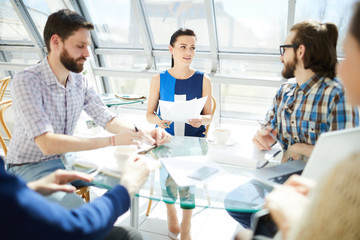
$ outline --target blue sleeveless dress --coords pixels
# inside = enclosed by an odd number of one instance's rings
[[[186,101],[191,100],[195,98],[201,98],[203,89],[203,80],[204,72],[196,71],[190,78],[186,79],[177,79],[170,75],[168,71],[166,70],[160,73],[160,100],[169,101],[174,102],[175,95],[186,95]],[[186,123],[185,124],[184,136],[206,137],[204,134],[205,130],[205,126],[203,125],[198,128],[195,128],[190,125]],[[175,135],[174,128],[174,123],[172,123],[169,128],[165,129],[170,135]],[[159,114],[161,115],[160,110],[159,108]]]

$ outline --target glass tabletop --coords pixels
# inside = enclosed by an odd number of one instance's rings
[[[132,95],[117,95],[113,93],[105,93],[103,94],[99,94],[100,97],[103,103],[109,107],[114,106],[131,104],[138,103],[142,103],[146,101],[146,97],[140,96],[132,98],[130,96]]]
[[[250,173],[255,169],[243,168],[227,165],[217,164],[221,170],[221,174],[216,174],[205,184],[187,187],[178,187],[171,177],[164,180],[162,176],[167,170],[162,166],[151,172],[149,178],[136,196],[159,201],[171,202],[194,205],[197,207],[226,209],[230,211],[249,212],[255,212],[261,209],[263,205],[263,198],[273,189],[244,175],[244,173]],[[212,146],[205,138],[175,136],[170,143],[161,146],[151,151],[148,155],[155,159],[168,158],[184,156],[192,156],[192,160],[205,155]],[[102,188],[110,189],[119,183],[119,179],[100,173],[95,176],[93,184]],[[89,169],[75,167],[76,170],[85,171],[89,171]]]

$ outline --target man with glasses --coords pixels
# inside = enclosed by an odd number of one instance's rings
[[[282,85],[277,92],[270,109],[266,115],[264,127],[258,130],[253,139],[253,143],[261,150],[270,150],[271,146],[276,143],[273,136],[277,138],[286,151],[283,161],[302,159],[310,156],[316,141],[322,132],[351,128],[359,125],[359,118],[357,109],[352,107],[346,100],[342,83],[336,77],[337,56],[336,49],[338,34],[336,25],[329,23],[321,23],[313,21],[304,21],[293,26],[283,45],[280,46],[280,59],[284,66],[282,72],[283,77],[290,80]],[[250,227],[251,213],[228,212],[229,214],[246,228]]]

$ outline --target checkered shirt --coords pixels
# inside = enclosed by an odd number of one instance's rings
[[[316,75],[300,86],[296,83],[287,82],[280,87],[274,99],[271,107],[266,116],[266,123],[274,129],[278,130],[278,137],[287,149],[291,145],[297,143],[304,143],[314,145],[322,132],[324,132],[354,127],[359,125],[359,116],[357,108],[351,106],[346,100],[342,83],[339,80],[322,77]]]
[[[36,137],[48,132],[70,135],[74,134],[75,126],[83,109],[99,126],[105,127],[108,121],[117,116],[104,105],[94,89],[83,75],[70,72],[67,83],[65,87],[59,82],[52,71],[46,57],[40,63],[17,74],[11,82],[11,88],[15,122],[7,157],[7,163],[15,164],[39,162],[59,158],[61,155],[44,155],[34,141]]]

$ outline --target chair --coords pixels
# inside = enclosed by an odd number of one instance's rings
[[[4,118],[4,114],[5,110],[12,106],[12,101],[10,100],[6,100],[8,101],[1,101],[0,104],[0,122],[5,132],[9,139],[11,139],[11,134],[5,122]],[[7,147],[4,140],[3,136],[0,133],[0,142],[4,151],[5,157],[7,154]]]
[[[216,101],[214,97],[214,96],[211,97],[212,101],[212,109],[211,114],[211,118],[212,120],[216,109]],[[204,132],[205,136],[207,136],[208,130],[209,132],[210,125],[209,123],[206,127],[205,134]]]
[[[5,92],[5,91],[10,81],[10,76],[6,77],[0,80],[0,100],[1,102],[4,96]]]
[[[212,108],[211,115],[211,119],[213,118],[216,108],[216,101],[214,97],[214,96],[211,97],[212,103]],[[151,173],[150,177],[151,181],[150,196],[153,194],[153,189],[154,177],[154,173]],[[147,209],[146,216],[148,217],[150,212],[152,203],[152,199],[149,199],[149,201]],[[204,133],[206,137],[209,130],[210,126],[210,124],[209,123],[206,127],[205,133]],[[207,194],[208,195],[208,189],[207,184],[204,184],[204,190]],[[209,195],[208,198],[208,203],[210,206],[210,200]]]

